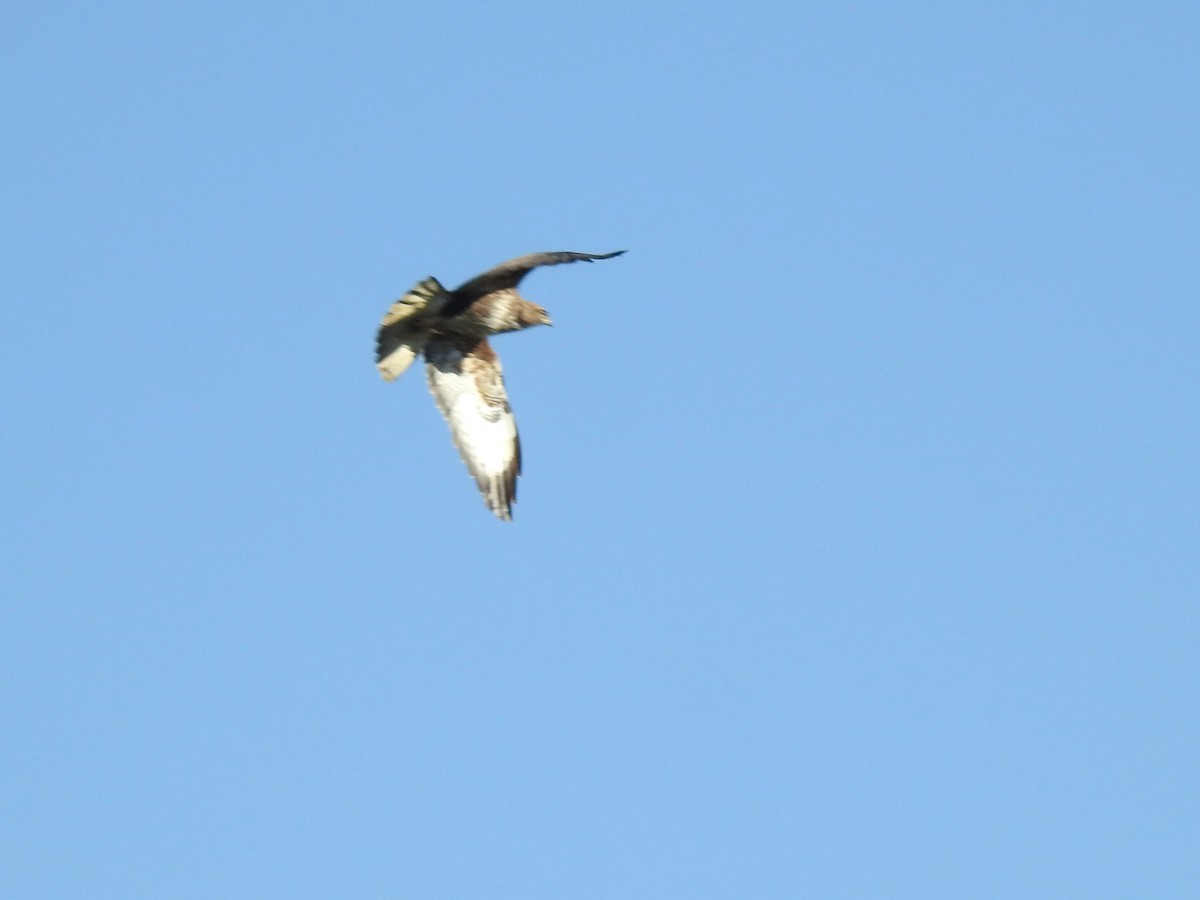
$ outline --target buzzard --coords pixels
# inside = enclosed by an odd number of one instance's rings
[[[521,297],[516,290],[522,279],[535,268],[566,263],[607,259],[621,255],[625,250],[602,254],[562,251],[537,253],[511,259],[451,290],[446,290],[434,277],[426,278],[393,303],[382,320],[377,337],[377,366],[384,380],[392,381],[405,372],[419,353],[424,353],[429,386],[437,406],[449,425],[454,442],[492,512],[503,520],[511,520],[517,478],[521,471],[521,451],[515,420],[506,395],[500,362],[487,336],[552,323],[545,309]]]

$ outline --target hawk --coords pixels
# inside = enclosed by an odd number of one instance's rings
[[[456,447],[493,513],[503,520],[511,520],[517,479],[521,471],[521,450],[516,424],[507,398],[499,359],[488,340],[488,336],[552,323],[545,309],[521,297],[516,289],[524,277],[535,268],[573,262],[601,260],[620,256],[624,251],[601,254],[563,251],[536,253],[511,259],[449,291],[433,277],[425,278],[390,306],[378,330],[376,364],[384,380],[393,381],[407,370],[418,354],[425,353],[427,381],[437,406],[448,423]]]

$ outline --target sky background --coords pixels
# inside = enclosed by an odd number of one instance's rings
[[[1011,3],[233,3],[11,4],[4,13],[0,354],[0,897],[44,898],[1200,897],[1200,482],[1199,478],[1200,7],[1179,2]],[[555,249],[630,252],[617,260],[537,270],[523,286],[556,325],[496,339],[526,453],[514,523],[492,518],[460,462],[417,368],[390,386],[373,369],[374,328],[390,301],[428,274],[453,285],[512,255]]]

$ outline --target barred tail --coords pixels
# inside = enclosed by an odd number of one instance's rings
[[[393,303],[383,318],[378,334],[376,359],[378,369],[385,380],[391,381],[403,374],[423,348],[427,339],[426,320],[438,313],[446,303],[448,294],[438,281],[431,277],[422,281]]]

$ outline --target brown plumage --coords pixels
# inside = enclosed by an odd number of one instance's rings
[[[438,407],[450,426],[453,440],[491,510],[501,519],[511,520],[517,478],[521,471],[520,441],[505,389],[500,361],[487,339],[490,335],[551,323],[546,310],[520,296],[516,289],[526,274],[538,267],[580,261],[602,260],[621,255],[625,250],[600,255],[565,251],[532,254],[509,260],[449,291],[430,276],[392,304],[382,321],[377,338],[377,367],[388,382],[402,375],[419,353],[425,353],[428,384]]]

